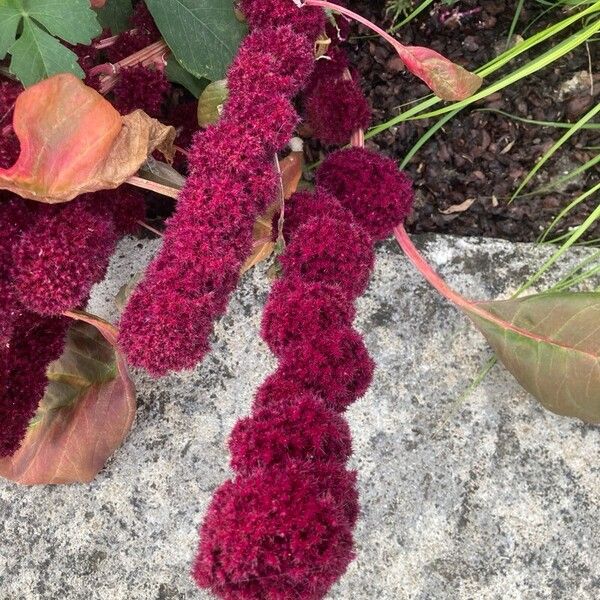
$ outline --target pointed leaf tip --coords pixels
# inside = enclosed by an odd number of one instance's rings
[[[584,293],[562,292],[558,293],[534,295],[512,300],[476,303],[475,311],[465,310],[473,322],[486,338],[496,353],[499,359],[525,389],[537,398],[545,408],[559,415],[575,417],[589,423],[600,423],[600,293]]]

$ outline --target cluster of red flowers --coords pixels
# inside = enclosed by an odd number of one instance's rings
[[[325,26],[323,10],[309,8],[299,11],[291,0],[245,0],[241,6],[254,30],[244,41],[228,73],[229,96],[219,122],[195,137],[188,160],[190,175],[178,199],[176,212],[168,222],[161,249],[131,297],[120,322],[120,343],[130,362],[158,375],[195,366],[206,354],[213,321],[225,311],[228,299],[236,284],[240,268],[251,249],[251,230],[256,217],[277,194],[277,179],[273,162],[274,152],[285,147],[299,120],[290,99],[302,89],[310,74],[313,63],[313,46],[317,35]]]
[[[118,238],[137,229],[137,221],[143,217],[145,208],[143,196],[133,189],[122,187],[117,190],[105,191],[84,195],[66,204],[51,205],[25,200],[9,192],[0,192],[0,358],[0,456],[10,455],[17,450],[45,389],[47,364],[60,356],[68,320],[60,316],[64,311],[80,307],[85,303],[92,285],[103,277],[110,257]],[[0,167],[9,168],[18,157],[19,143],[13,133],[7,133],[0,138]],[[21,86],[5,83],[0,88],[0,116],[9,116]]]
[[[373,242],[390,234],[393,227],[407,215],[413,200],[409,180],[387,159],[362,148],[338,151],[326,160],[318,171],[316,193],[297,192],[286,206],[285,237],[288,245],[282,257],[283,277],[273,286],[263,317],[262,336],[279,360],[279,367],[257,391],[252,415],[237,423],[230,438],[231,464],[238,475],[215,493],[201,530],[201,539],[193,574],[198,584],[225,599],[321,598],[342,574],[353,557],[352,531],[359,511],[354,473],[344,468],[351,452],[350,430],[341,413],[368,389],[374,368],[361,337],[352,327],[355,300],[364,290],[374,263]],[[378,175],[384,173],[385,201],[369,193],[383,193]],[[338,183],[339,200],[332,195],[332,180]]]

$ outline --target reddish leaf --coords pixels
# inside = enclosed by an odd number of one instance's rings
[[[482,78],[475,74],[452,62],[440,54],[428,48],[415,46],[404,46],[397,41],[394,45],[400,57],[410,72],[424,81],[437,96],[444,100],[453,101],[461,100],[472,95],[482,85]]]
[[[117,187],[135,173],[148,156],[157,148],[169,155],[175,133],[173,128],[164,126],[141,111],[137,111],[122,118],[106,99],[71,74],[59,74],[30,87],[20,94],[16,102],[13,119],[13,127],[22,148],[17,162],[10,169],[0,169],[0,189],[7,189],[29,199],[50,203],[66,202],[83,193]]]
[[[103,467],[106,461],[121,444],[131,428],[135,412],[135,389],[129,377],[124,359],[115,349],[116,331],[109,323],[83,313],[72,313],[75,317],[87,322],[77,322],[70,329],[65,350],[61,358],[50,365],[48,370],[49,386],[20,449],[12,456],[0,460],[0,475],[21,484],[53,484],[91,481]]]

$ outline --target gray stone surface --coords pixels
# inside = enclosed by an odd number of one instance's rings
[[[379,248],[376,272],[367,294],[360,300],[357,323],[378,366],[374,383],[367,395],[347,412],[356,442],[352,466],[358,469],[363,512],[356,531],[358,558],[329,596],[334,600],[598,599],[600,595],[600,470],[597,463],[600,430],[544,411],[500,368],[495,368],[478,389],[446,420],[468,383],[490,354],[484,343],[459,314],[424,283],[391,242]],[[269,288],[262,268],[244,278],[226,317],[217,325],[213,353],[196,370],[155,381],[136,372],[140,406],[132,433],[95,482],[88,485],[24,488],[0,481],[0,600],[150,600],[209,599],[208,595],[195,589],[187,574],[197,541],[196,530],[213,490],[229,475],[225,440],[236,419],[247,414],[253,392],[275,363],[258,337],[261,308]],[[462,240],[441,237],[419,239],[421,247],[450,283],[469,296],[484,298],[507,296],[547,255],[547,250],[495,241]],[[108,318],[115,319],[114,295],[150,257],[157,244],[126,239],[120,246],[105,282],[95,288],[89,309]]]

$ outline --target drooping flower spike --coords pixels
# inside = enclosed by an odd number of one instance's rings
[[[202,360],[209,348],[208,340],[214,320],[222,314],[237,282],[237,274],[251,248],[251,232],[256,217],[276,197],[278,186],[273,160],[274,153],[286,145],[298,121],[291,99],[301,89],[311,72],[313,61],[312,46],[325,21],[321,9],[300,11],[288,0],[246,0],[241,3],[249,22],[255,29],[244,41],[228,72],[228,96],[220,121],[195,137],[188,158],[190,174],[178,199],[176,212],[168,222],[161,249],[131,297],[120,322],[120,343],[130,362],[158,376],[170,371],[190,368]],[[223,276],[217,282],[212,275],[216,260],[221,262]]]

